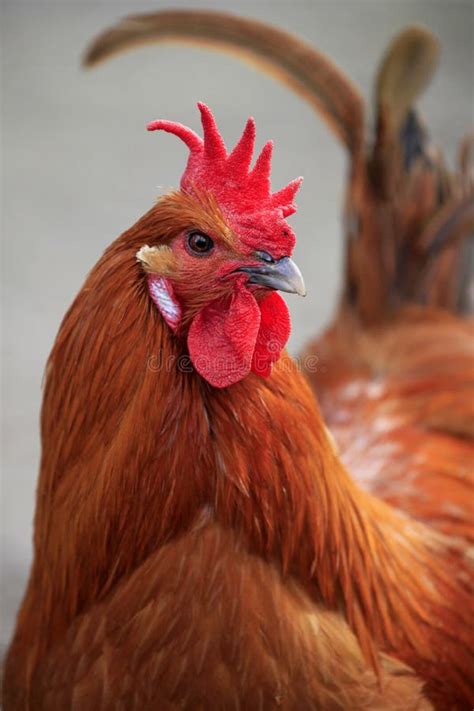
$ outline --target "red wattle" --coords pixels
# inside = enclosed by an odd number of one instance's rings
[[[197,372],[214,387],[223,388],[233,384],[244,378],[251,371],[256,343],[261,321],[261,314],[259,306],[253,294],[244,287],[239,285],[231,296],[215,300],[203,308],[194,319],[188,332],[188,346],[190,357]]]
[[[291,329],[291,324],[289,310],[283,298],[276,292],[272,292],[259,302],[261,320],[252,361],[251,371],[263,377],[268,377],[271,373],[273,364],[278,360],[288,340]]]

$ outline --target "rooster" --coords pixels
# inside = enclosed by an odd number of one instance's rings
[[[289,33],[264,23],[227,14],[204,11],[167,11],[130,18],[107,30],[91,44],[84,61],[89,67],[133,45],[173,38],[231,51],[276,75],[310,102],[346,149],[350,160],[344,215],[346,253],[345,276],[340,305],[330,327],[307,346],[302,360],[341,458],[361,487],[420,521],[448,535],[473,542],[472,476],[474,456],[474,343],[472,322],[466,318],[473,311],[474,135],[469,135],[460,143],[457,172],[451,174],[413,104],[432,79],[439,57],[439,41],[427,28],[413,25],[402,30],[389,44],[376,74],[374,136],[370,137],[363,97],[349,79],[327,57]]]
[[[229,155],[209,110],[201,104],[204,140],[183,125],[157,121],[149,127],[174,133],[185,142],[191,153],[179,190],[162,197],[152,209],[105,252],[65,317],[48,363],[42,419],[43,448],[35,525],[35,559],[5,669],[5,709],[211,708],[440,709],[468,707],[471,699],[470,568],[463,538],[442,533],[432,523],[404,513],[355,483],[346,469],[303,374],[283,350],[290,331],[288,311],[277,290],[304,294],[303,278],[291,259],[295,237],[286,219],[293,211],[299,180],[272,194],[269,183],[271,144],[267,144],[251,170],[255,126],[250,119],[238,144]],[[465,325],[447,313],[446,318],[466,349]]]

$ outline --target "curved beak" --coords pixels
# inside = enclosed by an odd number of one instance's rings
[[[289,293],[294,293],[304,297],[307,293],[302,275],[297,265],[288,257],[283,257],[276,261],[269,262],[265,261],[260,265],[240,267],[237,271],[247,273],[249,276],[248,283],[260,286]]]

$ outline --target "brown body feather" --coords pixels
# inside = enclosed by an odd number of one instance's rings
[[[342,459],[353,476],[368,490],[411,515],[451,535],[464,537],[472,542],[474,509],[471,493],[474,456],[474,323],[462,321],[445,312],[412,307],[401,312],[391,324],[361,331],[351,314],[347,311],[326,334],[308,346],[309,353],[318,354],[318,369],[308,374],[320,402],[326,421],[337,441]]]
[[[422,697],[421,684],[405,666],[384,657],[380,680],[365,663],[353,634],[340,616],[314,604],[295,582],[285,580],[259,557],[250,555],[230,531],[206,522],[207,515],[191,531],[158,549],[103,603],[75,621],[64,638],[39,667],[35,703],[43,709],[184,709],[276,708],[297,710],[318,708],[333,711],[345,711],[349,708],[406,711],[432,708]]]
[[[469,628],[468,565],[461,543],[404,517],[355,486],[337,457],[308,386],[290,358],[283,357],[269,381],[252,376],[222,392],[208,387],[198,376],[179,367],[184,352],[150,304],[134,258],[138,247],[160,233],[160,203],[114,244],[98,263],[66,316],[49,361],[42,420],[43,452],[35,528],[35,564],[6,666],[6,709],[55,707],[64,698],[88,696],[94,708],[111,708],[128,689],[160,686],[170,705],[179,701],[182,660],[181,641],[166,648],[166,665],[144,667],[140,655],[127,655],[134,638],[124,634],[123,689],[111,683],[115,640],[107,630],[121,627],[121,609],[138,610],[142,635],[149,631],[151,648],[169,629],[174,611],[147,597],[154,569],[159,582],[163,546],[173,541],[183,546],[201,536],[204,550],[214,537],[194,530],[202,516],[231,533],[223,545],[221,566],[198,567],[204,598],[214,598],[216,586],[227,585],[225,573],[229,544],[259,558],[254,563],[266,580],[261,593],[286,585],[317,615],[335,625],[335,655],[355,654],[354,665],[363,664],[353,647],[351,628],[365,656],[376,668],[378,648],[409,664],[427,684],[429,696],[441,709],[469,698]],[[291,708],[291,690],[307,661],[308,643],[317,659],[321,638],[306,631],[280,656],[283,708]],[[228,688],[245,700],[261,676],[278,697],[266,659],[248,648],[248,663],[256,676],[238,675]],[[312,705],[317,708],[319,695],[345,684],[346,665],[329,682],[316,678]],[[416,686],[395,666],[385,683],[401,684],[417,700]],[[222,629],[211,626],[205,629],[214,653],[229,641]],[[354,694],[375,693],[370,666],[354,689]],[[261,621],[271,649],[279,649],[279,629],[268,622]],[[65,663],[72,643],[84,657],[79,669]],[[188,587],[183,587],[182,604],[191,606],[196,584],[191,574]],[[153,700],[139,695],[125,708],[155,708]],[[65,666],[62,678],[55,663]],[[193,699],[193,682],[186,690]],[[339,613],[326,618],[324,610]],[[295,648],[302,657],[291,657]]]

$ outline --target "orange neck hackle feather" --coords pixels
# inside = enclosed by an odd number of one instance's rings
[[[274,562],[288,575],[295,577],[315,598],[346,616],[368,658],[377,666],[376,646],[392,651],[428,679],[436,675],[440,645],[447,660],[443,673],[462,695],[468,671],[451,651],[451,630],[456,626],[458,648],[467,627],[467,597],[456,575],[463,565],[454,542],[444,539],[359,490],[346,473],[327,434],[309,386],[290,357],[283,356],[268,381],[253,375],[223,391],[213,389],[188,367],[181,340],[174,337],[150,302],[142,269],[134,256],[151,234],[162,235],[167,201],[158,204],[105,252],[66,315],[49,360],[42,416],[43,448],[35,528],[35,560],[12,651],[29,648],[29,670],[64,633],[72,619],[98,601],[161,545],[189,530],[204,509],[220,524],[238,531],[249,550]]]

